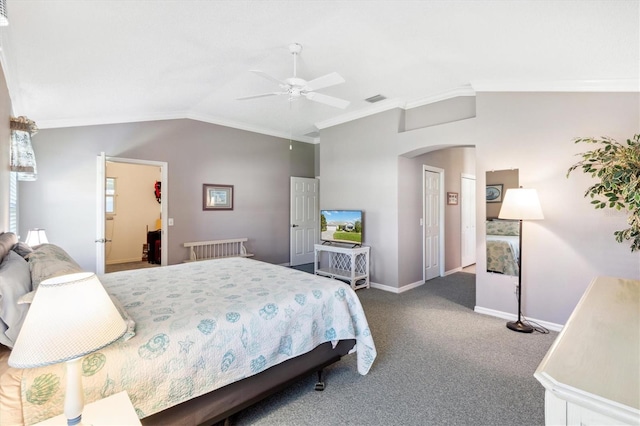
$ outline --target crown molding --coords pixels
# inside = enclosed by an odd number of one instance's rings
[[[412,101],[407,102],[403,109],[407,110],[426,105],[458,97],[467,96],[475,96],[476,92],[471,85],[465,85],[459,87],[435,94],[422,98]]]
[[[121,117],[68,119],[52,120],[47,120],[37,121],[38,129],[47,129],[71,127],[80,127],[96,125],[103,125],[155,121],[187,119],[218,125],[280,138],[288,140],[290,138],[288,134],[239,122],[217,118],[186,111],[172,113]],[[319,138],[303,137],[293,137],[292,140],[307,143],[318,143]]]
[[[615,80],[560,80],[538,81],[508,80],[479,80],[471,82],[471,87],[477,92],[640,92],[640,79],[617,79]]]
[[[189,112],[184,118],[187,118],[199,121],[247,131],[276,137],[288,140],[290,139],[295,141],[309,143],[315,143],[316,138],[314,138],[303,136],[292,136],[285,132],[281,132],[270,129],[230,120]]]
[[[83,118],[61,119],[49,120],[38,120],[37,123],[39,129],[47,129],[71,127],[80,127],[96,125],[101,125],[118,124],[139,122],[152,121],[158,121],[179,119],[183,119],[187,118],[184,112],[172,112],[174,113],[157,114],[133,116],[115,116],[99,118],[95,117]]]
[[[315,126],[319,129],[324,129],[348,122],[397,108],[404,108],[404,102],[396,99],[389,99],[372,105],[372,106],[359,110],[341,115],[321,122],[315,123]]]

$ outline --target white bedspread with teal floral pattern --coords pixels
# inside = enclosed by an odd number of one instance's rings
[[[262,371],[274,365],[307,352],[324,342],[345,339],[356,339],[357,364],[360,375],[368,372],[376,356],[376,350],[362,306],[354,291],[344,283],[283,267],[244,258],[230,258],[107,274],[99,278],[110,293],[117,297],[136,324],[135,336],[127,341],[120,341],[84,358],[82,365],[86,404],[126,389],[138,414],[141,418]],[[61,413],[64,395],[64,369],[61,364],[50,367],[24,370],[22,385],[23,406],[25,422],[32,423]]]

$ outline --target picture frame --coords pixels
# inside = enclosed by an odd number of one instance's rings
[[[210,184],[205,183],[203,186],[203,210],[233,210],[234,190],[234,185]]]
[[[447,205],[457,205],[458,203],[458,193],[454,192],[447,192]]]
[[[490,185],[486,185],[486,203],[498,203],[502,202],[503,192],[503,184],[494,184]]]

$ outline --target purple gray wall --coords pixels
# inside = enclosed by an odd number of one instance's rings
[[[288,140],[202,122],[184,119],[42,130],[33,139],[39,170],[39,179],[34,182],[21,182],[20,187],[20,228],[23,233],[30,227],[46,228],[50,241],[60,245],[86,269],[95,270],[96,202],[96,156],[103,151],[107,156],[167,162],[169,175],[169,217],[174,219],[174,226],[164,228],[168,233],[169,264],[180,263],[188,257],[183,242],[245,237],[249,238],[248,246],[256,259],[274,263],[289,262],[289,212],[290,176],[314,177],[314,145],[295,142],[291,151]],[[234,185],[234,211],[202,211],[202,187],[203,183]]]

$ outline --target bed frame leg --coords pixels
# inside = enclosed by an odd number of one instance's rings
[[[325,388],[325,384],[322,378],[323,372],[323,370],[322,369],[317,371],[318,377],[318,381],[315,385],[315,390],[318,391],[323,391]]]

